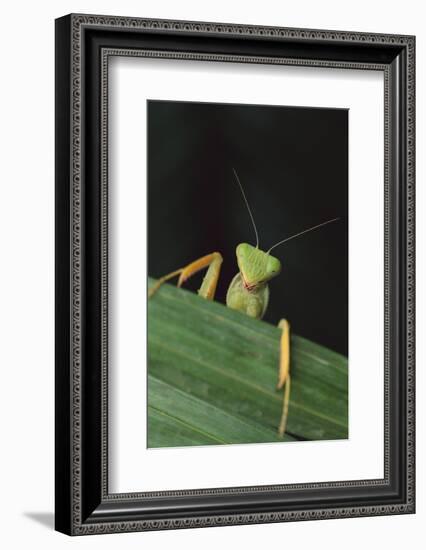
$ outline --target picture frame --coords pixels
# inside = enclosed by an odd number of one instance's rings
[[[415,75],[415,40],[413,36],[146,19],[111,16],[72,14],[56,20],[56,168],[56,355],[55,378],[55,529],[69,535],[79,535],[197,527],[415,513],[414,292]],[[236,486],[221,488],[110,493],[108,483],[108,397],[111,391],[108,378],[108,143],[108,62],[113,56],[199,61],[346,69],[358,71],[373,70],[384,74],[384,184],[383,188],[384,218],[384,387],[383,478],[317,482],[287,484]]]

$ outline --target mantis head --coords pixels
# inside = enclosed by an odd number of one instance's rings
[[[250,290],[258,286],[267,282],[280,273],[281,269],[281,264],[279,260],[268,253],[263,251],[258,248],[246,243],[242,243],[237,246],[236,251],[237,260],[240,272],[242,276],[245,287]]]

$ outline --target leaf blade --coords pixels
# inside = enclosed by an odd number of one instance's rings
[[[195,432],[201,430],[200,418],[208,429],[198,443],[184,443],[197,440],[193,432],[184,434],[180,439],[169,432],[170,442],[166,445],[164,436],[159,446],[178,446],[189,444],[211,444],[202,441],[212,437],[227,443],[278,441],[276,430],[282,409],[282,392],[275,392],[279,354],[280,330],[270,324],[247,317],[220,304],[207,301],[190,292],[164,284],[148,304],[149,406],[158,413],[148,418],[148,446],[156,446],[155,432],[161,430],[165,433],[166,427],[161,428],[160,412],[168,414],[176,421],[188,423]],[[336,439],[347,438],[348,394],[347,358],[293,334],[292,339],[292,386],[288,425],[288,433],[299,439]],[[197,422],[191,419],[191,406],[197,415]],[[160,387],[167,397],[161,395]],[[207,410],[212,416],[205,416]]]

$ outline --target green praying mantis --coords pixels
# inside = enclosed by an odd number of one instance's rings
[[[242,185],[235,169],[233,169],[234,174],[249,214],[256,238],[256,246],[246,243],[239,243],[236,248],[236,257],[239,271],[232,280],[228,288],[226,298],[226,306],[257,319],[262,319],[267,309],[269,300],[269,291],[268,282],[281,273],[281,261],[270,254],[273,249],[293,239],[338,220],[340,218],[334,218],[318,224],[277,242],[265,252],[259,248],[259,236],[252,212]],[[197,293],[202,297],[209,300],[214,299],[223,259],[219,252],[213,252],[202,257],[185,266],[163,276],[149,289],[148,298],[152,297],[162,284],[174,277],[178,277],[177,287],[181,287],[187,280],[202,269],[208,269]],[[287,319],[281,319],[278,325],[281,331],[277,390],[283,390],[283,400],[281,416],[278,427],[278,433],[282,438],[286,430],[289,408],[291,383],[290,370],[290,325]]]

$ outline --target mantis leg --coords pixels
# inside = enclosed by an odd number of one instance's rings
[[[207,272],[199,289],[198,294],[206,299],[213,300],[216,291],[217,283],[219,278],[221,266],[223,259],[220,253],[214,252],[196,260],[184,267],[170,273],[160,278],[150,289],[148,295],[149,298],[158,290],[163,283],[174,277],[179,275],[177,286],[181,287],[184,282],[196,273],[204,268],[208,268]]]
[[[290,326],[287,320],[283,319],[279,323],[279,327],[282,331],[280,343],[280,362],[277,389],[282,389],[284,386],[284,391],[282,413],[278,431],[280,436],[283,436],[286,430],[290,395]]]

